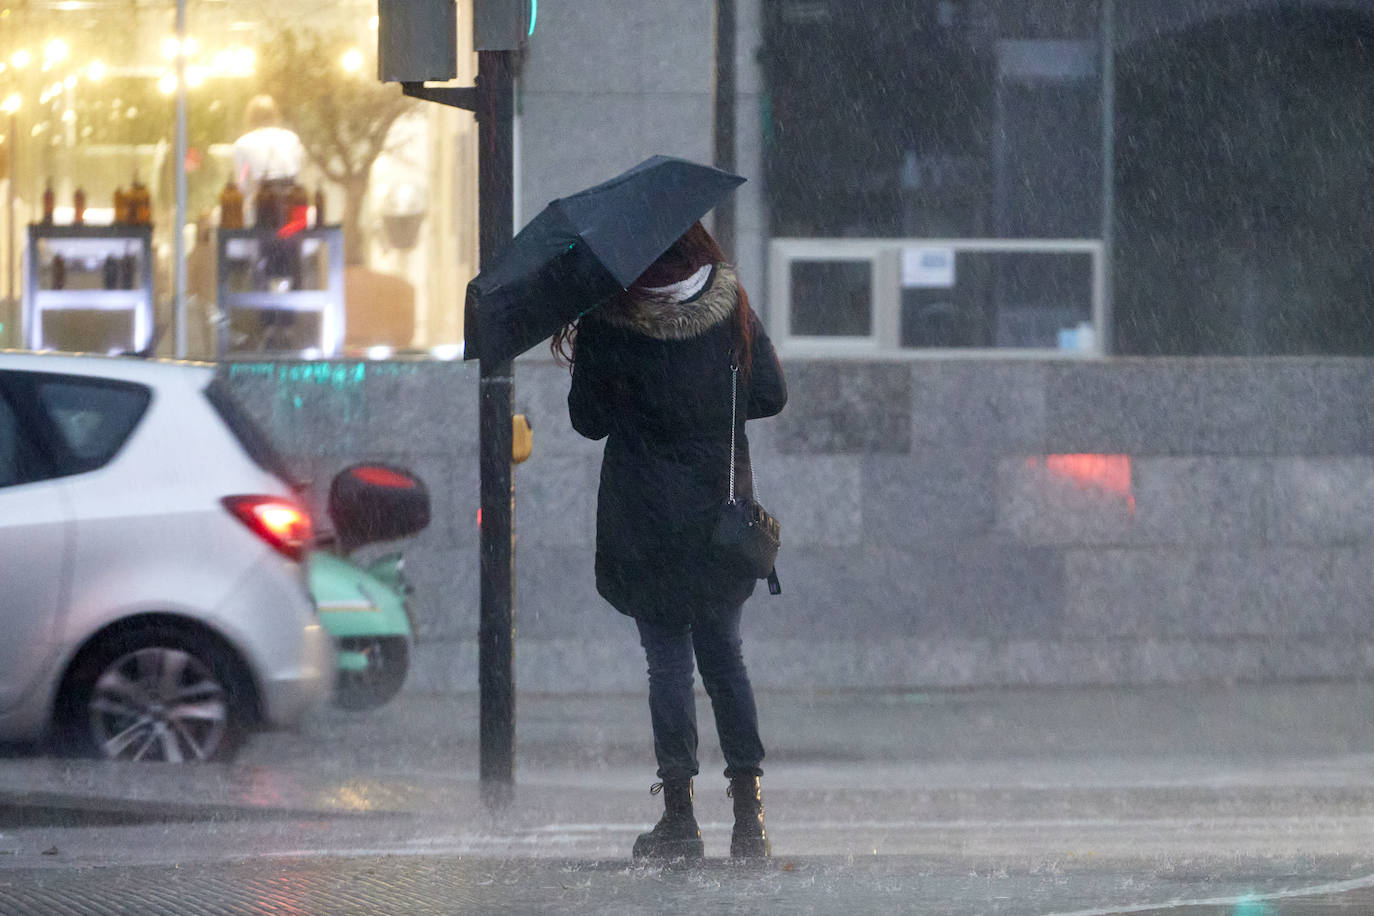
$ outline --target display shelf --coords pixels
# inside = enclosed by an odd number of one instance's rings
[[[106,352],[143,350],[152,343],[154,309],[151,225],[66,225],[30,224],[25,252],[24,273],[23,337],[26,347],[37,350],[51,349]],[[94,317],[89,313],[101,313],[108,317]]]
[[[136,309],[145,305],[146,293],[143,289],[128,290],[78,289],[74,290],[39,290],[44,309],[91,309],[96,310],[119,309]]]
[[[343,239],[341,226],[325,226],[283,234],[276,230],[218,229],[216,243],[216,298],[219,313],[218,350],[220,356],[249,353],[331,357],[340,353],[345,333]]]

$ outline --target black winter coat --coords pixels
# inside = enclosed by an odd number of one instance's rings
[[[735,346],[734,313],[739,287],[730,267],[718,264],[702,294],[679,303],[615,302],[583,317],[575,339],[573,372],[568,402],[572,427],[590,439],[606,438],[598,497],[595,573],[598,590],[620,613],[668,626],[690,623],[698,614],[744,602],[758,581],[725,571],[709,554],[709,537],[728,490],[731,423],[731,368]],[[752,361],[750,374],[740,371],[735,454],[737,495],[752,493],[748,442],[744,434],[744,420],[777,415],[788,397],[776,354],[758,318],[751,311]]]

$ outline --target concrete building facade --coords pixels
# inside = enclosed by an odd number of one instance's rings
[[[1334,91],[1359,73],[1374,2],[1276,3],[1257,0],[1106,0],[1078,3],[919,3],[982,49],[973,64],[1035,84],[1016,98],[1040,106],[1037,78],[1076,80],[1077,113],[1059,133],[1076,152],[1027,141],[1004,148],[1004,171],[966,172],[1007,196],[931,197],[879,219],[888,187],[900,189],[939,151],[913,145],[914,172],[875,143],[871,187],[843,168],[816,177],[829,194],[867,194],[875,224],[810,232],[820,246],[892,237],[894,253],[874,255],[872,277],[901,277],[900,250],[931,236],[1043,235],[1023,219],[1059,212],[1107,261],[1102,311],[1088,313],[1093,344],[913,347],[900,341],[781,341],[792,401],[782,417],[751,425],[763,501],[783,520],[782,596],[756,595],[745,612],[750,668],[759,686],[805,689],[1256,680],[1367,676],[1374,667],[1369,605],[1374,589],[1374,415],[1368,405],[1374,371],[1361,207],[1371,176],[1360,92]],[[223,370],[322,496],[330,475],[352,459],[390,459],[416,467],[435,493],[435,524],[406,551],[421,618],[414,689],[472,690],[477,682],[477,373],[475,365],[437,362],[238,363]],[[657,152],[712,160],[714,5],[708,0],[542,4],[520,77],[516,222],[522,225],[549,200],[597,182]],[[516,469],[516,681],[521,690],[639,690],[645,676],[634,628],[594,593],[591,544],[600,444],[581,440],[567,424],[567,373],[536,351],[516,362],[515,404],[534,421],[535,455]],[[836,24],[827,0],[738,0],[736,168],[750,179],[736,196],[735,257],[755,303],[775,331],[794,305],[777,299],[779,217],[790,218],[776,160],[780,121],[766,53],[779,17]],[[1097,172],[1057,186],[1083,195],[1076,208],[1037,210],[1037,182],[1079,167]],[[856,48],[836,81],[875,72]],[[844,8],[876,16],[894,4],[871,0]],[[986,289],[1018,289],[988,267]],[[890,308],[904,307],[905,286],[895,279]],[[818,226],[834,215],[834,202],[813,208]],[[828,109],[836,119],[850,115],[839,92]],[[993,118],[987,150],[1011,120]],[[866,320],[879,324],[875,278]],[[842,156],[801,143],[798,156]]]
[[[1374,590],[1374,415],[1368,399],[1374,364],[1351,358],[1114,359],[1106,360],[787,360],[791,404],[779,418],[750,424],[761,497],[783,522],[782,596],[759,591],[746,607],[745,629],[752,676],[760,686],[789,689],[1268,680],[1367,676],[1374,668],[1369,606]],[[414,689],[469,691],[477,684],[478,562],[477,367],[456,362],[227,363],[223,371],[313,488],[321,510],[330,477],[352,460],[392,460],[417,469],[434,494],[434,523],[405,551],[420,623]],[[567,692],[640,689],[645,668],[635,629],[594,592],[592,544],[601,445],[578,437],[566,417],[567,372],[548,363],[516,364],[515,406],[534,423],[534,455],[514,470],[516,677],[520,689]]]

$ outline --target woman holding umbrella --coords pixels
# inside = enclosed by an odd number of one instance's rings
[[[738,368],[739,409],[734,431],[735,494],[750,497],[752,477],[744,420],[777,415],[786,403],[786,388],[773,347],[718,245],[698,221],[623,292],[554,335],[554,355],[572,363],[569,411],[573,428],[590,439],[606,439],[598,498],[595,572],[598,591],[619,611],[635,619],[648,663],[650,709],[659,780],[650,791],[664,794],[665,812],[655,827],[635,840],[634,857],[702,857],[703,845],[693,810],[693,779],[698,772],[693,659],[711,701],[735,815],[730,855],[749,858],[769,855],[760,788],[762,748],[754,695],[741,652],[741,609],[758,582],[722,566],[709,549],[711,532],[729,488],[732,429],[732,367]]]

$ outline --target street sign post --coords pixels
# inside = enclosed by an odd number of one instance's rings
[[[512,458],[513,360],[494,362],[484,359],[480,363],[480,492],[482,517],[480,539],[479,712],[481,782],[488,801],[502,803],[514,786],[514,575]],[[513,237],[513,79],[510,50],[480,50],[478,80],[480,141],[479,164],[479,265],[484,270]]]
[[[379,79],[400,82],[406,95],[473,111],[479,126],[479,264],[484,270],[514,236],[513,161],[514,64],[516,56],[533,25],[536,0],[474,0],[474,46],[479,56],[476,87],[429,87],[425,83],[450,81],[456,77],[456,6],[454,0],[379,0]],[[505,804],[513,794],[515,718],[513,591],[514,578],[512,461],[513,361],[480,361],[479,412],[480,530],[479,660],[479,767],[483,795],[491,805]]]

